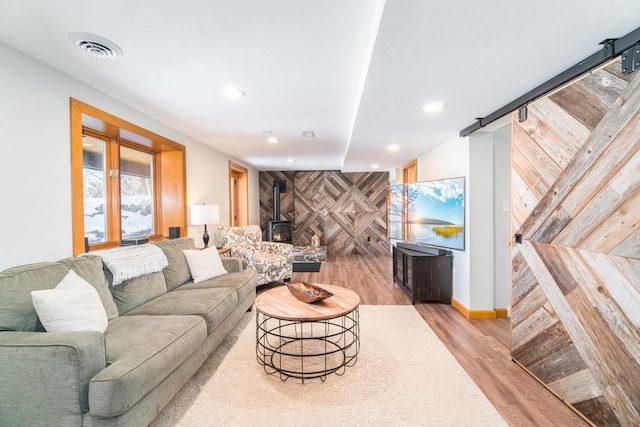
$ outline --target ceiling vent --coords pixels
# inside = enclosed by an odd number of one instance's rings
[[[121,49],[114,43],[99,36],[87,33],[71,33],[68,37],[69,40],[75,44],[77,48],[96,59],[110,59],[121,56],[123,53]]]

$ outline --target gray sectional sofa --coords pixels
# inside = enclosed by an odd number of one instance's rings
[[[243,269],[241,260],[230,258],[221,260],[228,274],[197,283],[193,282],[182,249],[194,249],[193,239],[183,238],[157,243],[170,263],[163,271],[130,279],[116,287],[110,286],[110,274],[99,257],[90,255],[16,267],[0,272],[0,426],[143,426],[150,423],[202,364],[254,302],[256,294],[256,273],[252,269]],[[71,269],[95,287],[105,308],[109,320],[106,332],[45,332],[33,307],[30,290],[53,289]]]

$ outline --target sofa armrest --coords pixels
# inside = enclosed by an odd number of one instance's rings
[[[240,272],[244,270],[242,259],[238,258],[221,258],[222,263],[224,267],[229,273]]]
[[[294,249],[292,244],[276,242],[262,241],[261,244],[261,252],[271,253],[293,258]]]
[[[230,253],[232,258],[237,258],[242,260],[243,270],[247,268],[255,268],[254,264],[255,251],[238,247],[232,247]]]
[[[88,391],[90,379],[106,367],[105,341],[102,332],[79,332],[59,333],[2,331],[0,335],[0,425],[82,425],[82,414],[89,410]]]

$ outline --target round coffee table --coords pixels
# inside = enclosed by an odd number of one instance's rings
[[[293,296],[285,285],[270,289],[260,294],[255,300],[256,312],[256,350],[257,360],[268,374],[279,373],[282,381],[292,377],[302,379],[319,378],[324,382],[328,374],[343,375],[347,366],[352,366],[356,363],[360,345],[359,336],[359,296],[351,290],[337,286],[317,284],[334,295],[314,304],[304,303]]]

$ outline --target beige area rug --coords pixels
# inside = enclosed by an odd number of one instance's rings
[[[158,426],[360,426],[366,425],[409,426],[499,426],[507,424],[412,306],[360,306],[360,330],[361,346],[356,365],[347,368],[343,376],[329,375],[324,383],[319,379],[306,380],[304,384],[292,377],[283,383],[277,374],[267,375],[255,359],[255,310],[246,314],[239,324],[151,425]]]

